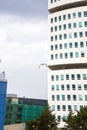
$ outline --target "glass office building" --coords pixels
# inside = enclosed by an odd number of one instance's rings
[[[87,105],[87,0],[48,0],[48,9],[49,13],[48,20],[48,44],[49,50],[48,65],[50,69],[48,73],[48,101],[53,111],[56,115],[56,117],[60,122],[60,123],[59,127],[63,127],[64,125],[62,118],[66,118],[67,115],[71,109],[75,112],[75,111],[80,109],[81,108],[85,105]]]
[[[5,78],[5,72],[2,72],[0,75],[0,130],[3,130],[4,128],[4,120],[5,112],[6,100],[6,96],[7,84],[7,80]]]
[[[6,99],[6,105],[5,120],[5,125],[15,124],[22,123],[26,123],[24,122],[34,120],[41,115],[42,111],[46,108],[47,104],[47,100],[42,99],[38,99],[24,98],[19,98],[15,95],[14,94],[10,94],[9,96],[9,93]]]

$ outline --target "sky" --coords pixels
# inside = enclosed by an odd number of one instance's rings
[[[1,61],[0,66],[0,72],[5,71],[6,75],[6,79],[8,80],[7,93],[12,94],[17,94],[19,98],[24,96],[27,98],[47,99],[47,76],[48,68],[45,66],[41,66],[38,70],[39,65],[43,63],[47,63],[48,57],[48,42],[47,33],[48,10],[47,12],[48,4],[48,0],[0,0],[0,57]]]

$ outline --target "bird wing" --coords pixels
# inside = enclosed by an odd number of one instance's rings
[[[44,65],[47,67],[48,67],[46,63],[43,63],[39,65],[39,68]]]

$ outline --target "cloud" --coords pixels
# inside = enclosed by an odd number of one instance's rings
[[[1,70],[5,69],[4,70],[6,71],[6,76],[8,80],[8,93],[15,93],[19,95],[17,96],[23,96],[35,98],[47,98],[47,68],[42,68],[42,70],[38,71],[38,67],[41,63],[46,62],[47,62],[47,20],[40,20],[33,21],[31,18],[29,21],[25,19],[23,19],[17,16],[10,15],[4,14],[5,15],[0,15],[0,57],[2,60],[1,66]]]
[[[19,15],[25,17],[29,17],[27,18],[31,17],[29,18],[36,17],[40,17],[44,18],[45,17],[46,19],[47,15],[47,0],[0,0],[0,11],[1,13],[10,14]]]

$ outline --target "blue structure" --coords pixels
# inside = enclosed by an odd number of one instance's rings
[[[3,130],[4,128],[4,120],[5,112],[6,98],[7,82],[7,80],[5,78],[5,72],[2,72],[2,74],[0,74],[0,130]]]

